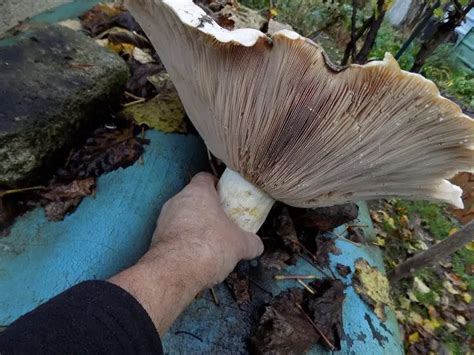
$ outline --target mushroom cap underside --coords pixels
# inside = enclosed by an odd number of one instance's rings
[[[366,199],[393,197],[438,200],[462,207],[461,189],[446,180],[460,171],[474,171],[474,120],[463,114],[458,105],[442,97],[434,84],[420,75],[402,71],[393,57],[388,53],[382,61],[372,61],[365,65],[353,65],[343,68],[331,64],[321,47],[291,31],[280,31],[270,37],[256,30],[244,29],[229,31],[220,27],[190,0],[150,0],[129,1],[130,8],[150,38],[175,84],[187,113],[213,154],[252,183],[277,200],[299,207],[315,207]]]

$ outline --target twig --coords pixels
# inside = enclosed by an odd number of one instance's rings
[[[366,224],[349,224],[348,226],[347,224],[346,231],[348,227],[352,227],[350,228],[355,227],[364,228],[368,228],[368,225]]]
[[[332,352],[333,351],[336,349],[335,347],[330,341],[322,332],[318,327],[313,321],[311,318],[298,303],[295,303],[296,306],[302,313],[314,328],[323,339],[330,348]]]
[[[138,100],[145,99],[145,98],[137,96],[133,94],[126,91],[125,90],[124,94],[129,97],[135,100]]]
[[[0,198],[5,196],[8,195],[25,192],[37,190],[44,190],[48,189],[44,186],[35,186],[33,187],[23,188],[7,190],[5,191],[0,191]]]
[[[318,279],[318,276],[314,275],[274,275],[274,280],[279,281],[285,280],[300,279],[304,279],[311,280]]]
[[[306,284],[300,279],[296,279],[296,281],[300,284],[309,292],[313,295],[315,294],[315,292],[310,286]]]
[[[336,235],[337,238],[340,239],[341,239],[354,245],[358,247],[360,247],[364,244],[361,243],[358,243],[344,237],[340,235]]]
[[[292,242],[297,244],[304,249],[305,252],[310,256],[313,261],[311,264],[320,272],[327,278],[331,278],[319,265],[316,264],[317,260],[317,257],[313,254],[300,242],[295,240],[291,240]],[[336,279],[335,275],[334,274],[330,268],[329,269],[329,270],[333,276],[332,278],[334,279]]]
[[[135,101],[130,102],[122,105],[122,107],[128,107],[138,104],[145,102],[147,100],[144,98],[140,98],[142,99],[139,99]]]
[[[214,289],[214,288],[211,287],[210,290],[214,303],[218,306],[219,306],[219,301],[216,293]]]
[[[307,262],[322,274],[324,278],[332,279],[331,278],[331,276],[326,273],[326,271],[317,265],[315,260],[311,258],[304,254],[299,254],[299,256],[300,256]]]

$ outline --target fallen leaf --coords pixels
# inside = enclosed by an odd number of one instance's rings
[[[412,290],[408,290],[410,291],[407,291],[407,296],[409,297],[410,301],[418,303],[419,301],[415,294],[414,294]]]
[[[338,226],[353,221],[358,216],[358,208],[356,204],[350,203],[346,204],[328,207],[304,209],[300,208],[295,208],[291,207],[289,210],[296,226],[302,227],[313,230],[323,232],[331,231]]]
[[[470,221],[474,219],[474,174],[466,172],[462,172],[458,174],[453,178],[449,180],[458,186],[463,190],[463,194],[462,198],[464,206],[464,209],[451,209],[452,214],[463,224],[466,224]]]
[[[348,266],[341,264],[338,263],[336,266],[336,269],[338,273],[340,276],[345,277],[351,273],[351,268]]]
[[[342,317],[343,303],[345,298],[344,291],[345,287],[341,280],[334,280],[327,279],[323,280],[317,280],[309,284],[317,293],[313,296],[308,296],[307,307],[310,312],[312,312],[313,320],[319,330],[335,348],[337,350],[341,350],[340,342],[343,336]],[[324,339],[320,339],[320,343],[325,346],[328,350],[334,350]]]
[[[260,258],[260,262],[264,268],[269,269],[274,269],[280,271],[290,265],[295,264],[296,260],[294,256],[288,252],[283,250],[267,251],[267,249]]]
[[[127,11],[121,12],[116,16],[114,17],[112,25],[119,26],[128,30],[135,33],[143,33],[141,27],[133,17],[128,10]]]
[[[316,239],[317,250],[314,254],[316,264],[322,268],[328,267],[330,258],[329,254],[339,255],[342,253],[340,249],[336,247],[335,243],[335,239],[330,238],[322,236],[318,236]]]
[[[469,304],[472,300],[472,296],[467,292],[466,292],[462,294],[464,301]]]
[[[396,310],[395,313],[397,320],[401,323],[405,323],[407,319],[404,313],[398,310]]]
[[[296,262],[296,256],[302,252],[302,245],[299,241],[292,219],[288,212],[288,207],[280,205],[273,209],[270,217],[262,230],[266,237],[264,238],[265,246],[265,251],[263,255],[260,259],[261,264],[266,268],[273,268],[277,270],[280,270]]]
[[[256,353],[263,354],[303,354],[314,344],[318,342],[330,350],[340,350],[340,341],[343,335],[342,322],[342,310],[344,298],[344,284],[339,280],[324,279],[313,282],[309,285],[314,288],[316,293],[314,295],[301,288],[291,289],[281,293],[270,302],[260,320],[256,333],[251,339],[252,346]]]
[[[456,317],[456,321],[460,324],[464,326],[468,323],[467,322],[465,318],[466,317],[464,317],[461,315],[457,315]]]
[[[449,333],[452,333],[457,331],[459,329],[452,324],[448,322],[445,322],[444,326],[446,327]]]
[[[274,298],[266,308],[264,313],[260,319],[255,335],[251,337],[251,345],[254,351],[259,354],[301,354],[306,352],[319,339],[319,335],[308,320],[302,314],[297,305],[303,304],[303,289],[291,289],[283,292]]]
[[[251,302],[250,285],[249,277],[241,273],[236,272],[232,272],[226,279],[226,283],[231,290],[234,298],[239,306]]]
[[[431,319],[438,318],[439,318],[439,315],[436,309],[433,305],[429,305],[428,308],[428,313]]]
[[[398,299],[398,302],[400,306],[400,308],[407,310],[410,308],[411,302],[409,299],[401,295],[400,295]]]
[[[300,254],[302,250],[293,221],[286,206],[282,206],[278,211],[272,221],[273,223],[273,228],[275,235],[289,251],[295,254]]]
[[[71,154],[64,168],[59,170],[57,174],[60,179],[83,179],[89,177],[97,177],[103,174],[114,170],[120,167],[124,168],[131,165],[140,157],[144,150],[142,143],[135,137],[132,126],[122,129],[117,129],[111,130],[103,128],[97,129],[81,148]]]
[[[68,19],[60,22],[58,22],[58,25],[68,28],[75,31],[79,31],[82,30],[82,25],[80,21],[78,20]]]
[[[76,180],[66,185],[62,185],[62,184],[54,186],[48,191],[40,195],[48,201],[44,208],[49,221],[59,221],[64,219],[65,214],[72,211],[79,204],[83,197],[90,195],[94,192],[95,182],[95,177],[91,177],[81,180]]]
[[[401,215],[399,219],[400,225],[403,227],[408,227],[410,223],[410,222],[407,215],[403,214],[405,215]]]
[[[157,95],[158,92],[153,84],[149,82],[149,78],[156,74],[164,72],[164,68],[162,64],[151,63],[147,64],[143,64],[133,61],[130,67],[131,75],[126,85],[126,91],[140,97],[144,98],[149,99]]]
[[[444,272],[445,277],[455,286],[460,288],[464,290],[467,290],[468,285],[467,284],[460,276],[454,273],[448,272]]]
[[[474,240],[473,242],[467,243],[465,246],[466,249],[470,251],[474,251]]]
[[[384,247],[385,245],[385,239],[381,238],[382,237],[377,236],[375,240],[372,243],[372,244],[380,247]]]
[[[448,236],[452,236],[454,234],[459,231],[459,228],[455,227],[454,227],[450,229],[448,233]]]
[[[256,10],[251,9],[242,5],[236,6],[226,5],[219,11],[215,13],[213,17],[215,18],[217,23],[221,26],[229,30],[244,28],[250,28],[258,30],[264,30],[263,32],[266,32],[265,29],[268,25],[268,20],[266,19]]]
[[[133,45],[125,43],[113,43],[109,41],[108,41],[106,46],[113,51],[122,56],[125,55],[132,56],[133,52],[135,48]]]
[[[353,278],[353,284],[354,288],[364,301],[370,305],[379,319],[386,321],[385,306],[388,306],[394,308],[389,292],[389,283],[387,277],[381,273],[378,269],[371,267],[365,259],[360,258],[355,261],[355,270]]]
[[[120,114],[139,125],[144,125],[162,132],[169,133],[186,133],[187,131],[186,125],[184,118],[186,113],[177,93],[171,93],[165,96],[159,94],[154,98],[146,102],[133,105],[124,109]]]
[[[440,327],[442,325],[439,319],[434,318],[432,319],[424,319],[422,325],[424,330],[433,335],[434,335],[435,330]]]
[[[114,18],[120,14],[121,12],[125,11],[122,7],[111,4],[100,4],[95,6],[90,10],[85,13],[79,17],[84,28],[93,36],[95,36],[99,33],[113,26]]]
[[[413,332],[415,333],[410,334],[408,338],[408,340],[409,344],[413,344],[419,341],[420,340],[420,336],[418,332]]]
[[[144,36],[119,27],[112,27],[95,37],[96,40],[101,39],[108,39],[108,41],[114,44],[118,44],[123,43],[131,45],[135,47],[142,48],[152,48],[150,43],[148,39]]]
[[[443,283],[444,288],[450,293],[454,295],[457,294],[461,293],[460,292],[454,288],[453,284],[448,280],[445,280]]]
[[[431,291],[430,289],[420,278],[416,277],[415,277],[413,281],[413,285],[416,290],[423,294],[426,294],[430,292]]]
[[[146,64],[151,63],[155,61],[153,57],[148,53],[141,49],[137,47],[136,46],[133,50],[132,55],[134,59],[138,62],[142,64]]]
[[[408,319],[411,323],[416,324],[423,324],[423,317],[419,314],[413,311],[411,311],[408,316]]]
[[[366,242],[366,238],[363,229],[359,227],[353,227],[349,226],[347,229],[348,234],[347,239],[355,243],[361,243],[361,244]]]

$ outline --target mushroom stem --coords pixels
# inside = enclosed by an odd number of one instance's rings
[[[218,190],[222,207],[231,220],[244,230],[253,233],[257,232],[265,220],[275,201],[266,193],[245,180],[239,173],[227,168],[224,172],[218,184]]]

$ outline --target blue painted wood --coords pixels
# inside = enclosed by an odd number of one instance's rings
[[[253,262],[241,264],[241,269],[250,275],[251,283],[252,303],[243,309],[239,309],[225,285],[219,285],[216,289],[220,305],[216,306],[209,292],[205,293],[190,306],[175,323],[164,339],[164,347],[172,354],[187,353],[191,351],[197,353],[222,353],[245,354],[249,352],[248,341],[256,321],[263,310],[264,305],[273,296],[291,287],[300,287],[295,281],[275,282],[268,271],[267,272]],[[387,308],[388,321],[381,322],[374,314],[370,308],[358,295],[351,286],[352,272],[348,277],[340,279],[347,285],[345,292],[346,296],[343,307],[343,326],[345,335],[341,343],[342,349],[337,354],[371,355],[388,354],[393,355],[404,354],[395,314]],[[329,233],[336,239],[336,246],[342,251],[342,255],[330,255],[330,266],[337,277],[336,263],[350,266],[353,273],[355,260],[361,257],[367,260],[374,267],[384,270],[381,254],[379,248],[355,244],[338,237],[345,234],[345,227],[341,226],[333,233]],[[320,274],[313,266],[303,259],[299,259],[296,265],[288,267],[283,273],[297,275]],[[365,203],[360,203],[358,222],[369,226],[365,234],[370,238],[374,237],[373,227]],[[320,346],[315,346],[309,354],[327,354],[328,352]]]
[[[152,142],[146,148],[143,165],[137,162],[131,167],[115,171],[98,178],[96,198],[88,197],[83,200],[76,211],[60,222],[47,222],[43,209],[37,209],[26,214],[17,221],[8,236],[0,239],[0,325],[7,325],[26,312],[78,282],[89,279],[105,279],[132,264],[147,250],[159,211],[163,203],[182,188],[193,174],[204,169],[207,165],[207,157],[203,143],[197,136],[190,135],[166,134],[153,131],[146,134]]]

